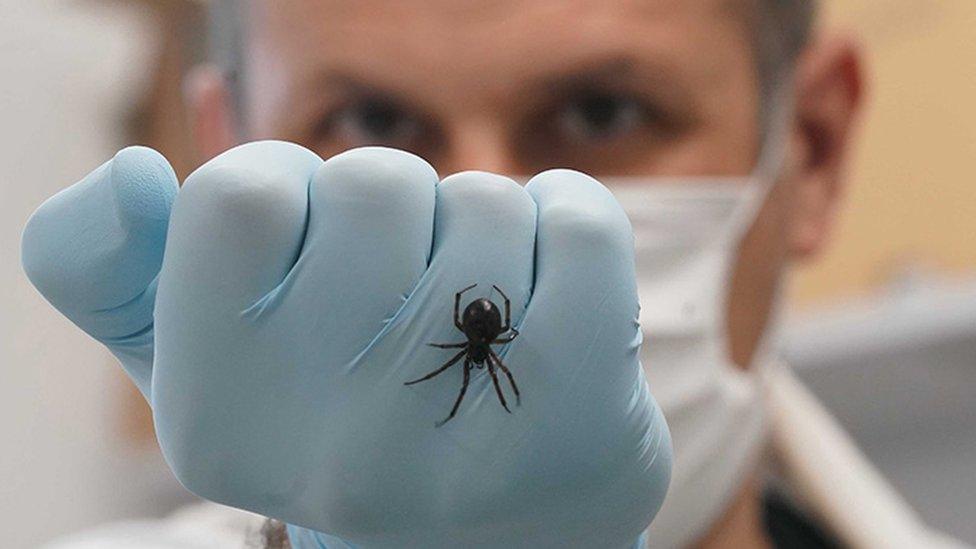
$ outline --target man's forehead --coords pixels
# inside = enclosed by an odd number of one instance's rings
[[[712,70],[706,65],[728,63],[723,57],[744,52],[751,39],[742,26],[744,5],[752,0],[540,0],[410,0],[399,2],[380,0],[253,0],[256,12],[252,20],[252,37],[269,44],[294,62],[337,59],[369,65],[406,61],[432,64],[413,68],[418,71],[445,68],[461,73],[464,65],[483,71],[491,63],[507,69],[541,60],[548,62],[563,58],[598,56],[631,49],[639,56],[670,54],[672,64],[703,58],[702,70]]]
[[[466,18],[477,15],[487,18],[494,16],[505,16],[535,5],[547,4],[569,10],[587,7],[625,8],[629,10],[636,10],[650,14],[659,13],[663,10],[669,12],[677,10],[694,10],[700,13],[709,11],[732,12],[748,4],[751,0],[696,0],[692,2],[685,0],[466,0],[462,3],[455,0],[405,0],[391,3],[387,0],[291,0],[285,3],[278,0],[253,0],[257,4],[262,4],[277,9],[288,6],[306,9],[323,9],[332,14],[348,13],[358,8],[364,8],[370,11],[385,12],[410,12],[415,13],[434,12],[448,16],[458,16]]]
[[[408,0],[397,2],[382,0],[290,0],[284,3],[277,0],[251,0],[251,5],[257,12],[251,21],[275,23],[292,30],[307,28],[334,28],[352,25],[381,29],[393,23],[401,35],[435,26],[441,31],[488,28],[502,24],[516,24],[530,21],[544,13],[553,24],[568,21],[583,22],[581,18],[609,19],[614,17],[639,18],[646,23],[684,24],[697,23],[703,26],[725,23],[740,23],[750,11],[753,0],[591,0],[467,0],[461,3],[454,0]]]

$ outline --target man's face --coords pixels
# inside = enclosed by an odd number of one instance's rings
[[[428,160],[443,175],[470,168],[515,175],[530,175],[550,167],[569,167],[595,175],[723,174],[748,172],[755,159],[757,135],[757,84],[754,55],[741,0],[509,0],[459,3],[448,0],[389,2],[369,0],[294,0],[287,2],[257,1],[252,15],[249,113],[252,137],[274,137],[300,142],[325,157],[357,145],[380,144],[412,151]]]
[[[393,2],[374,0],[251,0],[244,113],[249,133],[239,139],[275,138],[298,142],[326,157],[357,145],[384,145],[411,151],[428,160],[442,175],[475,169],[516,176],[529,176],[551,167],[573,168],[593,175],[741,175],[751,172],[759,152],[759,84],[750,11],[756,8],[751,0],[480,0],[417,0]],[[833,39],[807,49],[796,88],[796,105],[786,163],[788,174],[781,178],[741,245],[732,277],[727,315],[732,359],[746,366],[764,328],[783,267],[791,257],[809,255],[820,249],[829,228],[841,180],[849,127],[859,105],[861,81],[857,51],[853,42]],[[200,101],[198,124],[202,148],[212,155],[233,144],[229,121],[219,122],[226,95],[215,93],[220,99]]]

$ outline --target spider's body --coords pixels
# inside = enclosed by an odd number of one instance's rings
[[[465,309],[461,317],[462,330],[469,341],[467,355],[470,361],[479,368],[483,368],[490,355],[490,345],[503,331],[501,314],[496,304],[485,298],[480,298],[469,304]]]
[[[501,370],[507,377],[516,396],[516,403],[520,405],[520,395],[512,374],[491,348],[491,344],[499,344],[511,342],[520,333],[510,326],[510,301],[498,286],[492,286],[504,298],[505,308],[505,317],[503,326],[501,312],[493,302],[486,298],[480,298],[471,302],[460,315],[460,299],[462,294],[477,285],[473,284],[455,294],[454,321],[456,328],[463,332],[467,338],[466,342],[445,344],[429,343],[429,345],[440,348],[456,348],[463,349],[441,367],[418,379],[404,383],[408,385],[427,380],[441,373],[464,358],[463,384],[456,401],[448,417],[434,425],[439,426],[454,417],[467,389],[471,367],[483,368],[487,365],[498,397],[505,410],[510,412],[498,382],[495,368]],[[502,337],[507,332],[512,332]]]

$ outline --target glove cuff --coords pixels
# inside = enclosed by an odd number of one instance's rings
[[[305,528],[300,527],[288,524],[287,529],[290,544],[293,549],[357,549],[354,545],[350,544],[339,538]],[[646,546],[646,530],[638,538],[630,549],[644,549]]]
[[[297,526],[288,524],[286,528],[290,544],[293,549],[357,549],[354,545],[348,543],[337,537],[320,532]]]

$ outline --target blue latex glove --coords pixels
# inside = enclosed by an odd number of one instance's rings
[[[161,157],[145,149],[126,149],[107,166],[48,201],[32,218],[24,234],[24,265],[33,282],[66,315],[113,350],[149,399],[164,456],[182,484],[202,497],[284,520],[297,547],[632,547],[663,501],[670,474],[671,448],[666,424],[648,389],[638,359],[640,337],[631,227],[608,190],[587,176],[567,170],[545,171],[523,188],[507,178],[479,172],[456,174],[439,183],[432,167],[411,154],[384,148],[358,148],[325,161],[297,145],[268,141],[240,146],[214,159],[190,176],[174,202],[167,239],[162,229],[176,184]],[[457,351],[428,347],[427,342],[464,342],[452,319],[455,292],[478,282],[460,304],[485,296],[502,306],[495,284],[511,298],[512,323],[522,335],[496,349],[521,389],[521,405],[505,413],[486,369],[474,369],[458,415],[439,428],[463,385],[461,363],[426,382],[403,386],[444,364]],[[153,324],[152,296],[163,248]]]

